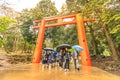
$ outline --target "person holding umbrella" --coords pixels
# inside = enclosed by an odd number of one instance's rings
[[[52,67],[54,62],[54,58],[53,51],[50,50],[49,53],[48,60],[48,64],[49,70],[51,70],[51,66]]]
[[[67,48],[68,49],[69,49],[72,47],[68,44],[62,44],[58,46],[57,47],[56,49],[58,52],[59,59],[58,57],[59,61],[59,65],[61,68],[65,68],[65,56],[66,52],[68,52]]]
[[[42,61],[43,67],[44,69],[45,65],[47,65],[50,71],[51,69],[51,68],[54,58],[53,53],[54,49],[52,48],[44,48],[44,52],[42,56]]]
[[[48,58],[49,54],[47,50],[46,49],[42,55],[42,65],[43,63],[42,67],[43,71],[45,67],[46,69],[48,65]]]
[[[70,61],[71,56],[69,50],[68,52],[68,48],[65,48],[65,52],[64,59],[65,61],[63,67],[64,65],[64,70],[67,71],[69,71]]]
[[[63,68],[63,61],[64,63],[63,56],[63,50],[61,49],[57,55],[58,59],[59,67],[62,68]]]
[[[79,70],[79,56],[78,51],[80,51],[84,49],[82,47],[78,45],[75,45],[71,47],[75,50],[74,51],[72,57],[73,57],[75,69]]]

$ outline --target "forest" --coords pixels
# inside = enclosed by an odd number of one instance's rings
[[[103,57],[110,57],[111,60],[115,61],[119,61],[120,59],[120,1],[118,0],[66,0],[66,3],[62,5],[61,10],[59,12],[55,6],[55,3],[50,0],[41,0],[34,8],[30,9],[24,9],[23,11],[19,12],[18,12],[4,4],[0,4],[0,47],[5,50],[6,54],[17,54],[19,55],[24,54],[28,54],[32,55],[34,51],[36,42],[37,36],[38,31],[33,29],[34,24],[33,22],[38,19],[41,20],[47,17],[56,16],[62,16],[77,13],[83,13],[83,17],[86,18],[94,18],[97,20],[94,22],[88,22],[84,24],[87,40],[88,45],[91,57],[96,57],[94,56]],[[43,46],[46,47],[51,47],[55,49],[59,44],[63,44],[64,43],[72,45],[78,44],[76,25],[69,25],[61,27],[47,28],[45,32],[44,42]],[[89,12],[92,11],[91,15],[87,12]]]

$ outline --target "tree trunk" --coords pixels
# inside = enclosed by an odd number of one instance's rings
[[[53,38],[53,49],[55,46],[55,40]]]
[[[21,53],[26,53],[26,41],[24,41],[23,47]]]
[[[120,61],[120,51],[119,47],[120,49],[120,44],[118,44],[117,49],[118,57]]]
[[[108,29],[104,26],[103,25],[103,29],[106,36],[106,38],[108,42],[108,44],[112,53],[113,60],[117,61],[118,60],[118,56],[114,43],[112,39],[109,35],[109,33]]]
[[[95,39],[94,31],[91,25],[90,27],[88,24],[86,25],[90,28],[90,32],[92,39],[94,47],[94,50],[95,54],[100,55],[98,48],[97,43]]]

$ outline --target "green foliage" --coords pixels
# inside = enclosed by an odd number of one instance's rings
[[[111,55],[110,51],[106,50],[103,52],[104,57],[105,56],[111,56]]]
[[[30,31],[30,28],[32,28],[31,25],[32,25],[32,21],[30,20],[26,22],[20,26],[21,32],[22,30],[22,34],[24,38],[24,40],[31,44],[35,44],[35,40],[36,36],[34,31]]]
[[[119,44],[120,42],[120,34],[119,36],[120,30],[120,23],[119,25],[120,18],[120,14],[115,14],[112,18],[111,23],[110,21],[111,25],[112,25],[114,26],[110,27],[110,33],[116,43]],[[112,22],[115,22],[113,25]]]
[[[75,25],[71,25],[71,26],[66,27],[64,33],[65,33],[64,38],[64,43],[67,43],[73,45],[78,44],[78,40],[76,26]]]
[[[0,37],[0,47],[3,47],[1,46],[5,43],[4,42]]]
[[[10,23],[16,22],[15,21],[8,17],[2,16],[0,16],[0,48],[2,46],[4,42],[3,38],[4,34],[7,30],[8,26],[9,28]]]
[[[52,0],[41,0],[34,9],[31,10],[31,17],[32,15],[34,20],[37,19],[42,19],[44,17],[49,17],[57,14],[58,11],[57,10],[54,3],[52,2],[50,1]]]
[[[8,29],[7,28],[12,21],[13,23],[13,20],[8,17],[2,16],[0,16],[0,33],[3,32],[4,32]]]

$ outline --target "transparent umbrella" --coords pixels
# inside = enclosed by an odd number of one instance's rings
[[[52,48],[44,48],[44,50],[48,50],[53,51],[55,50]]]

